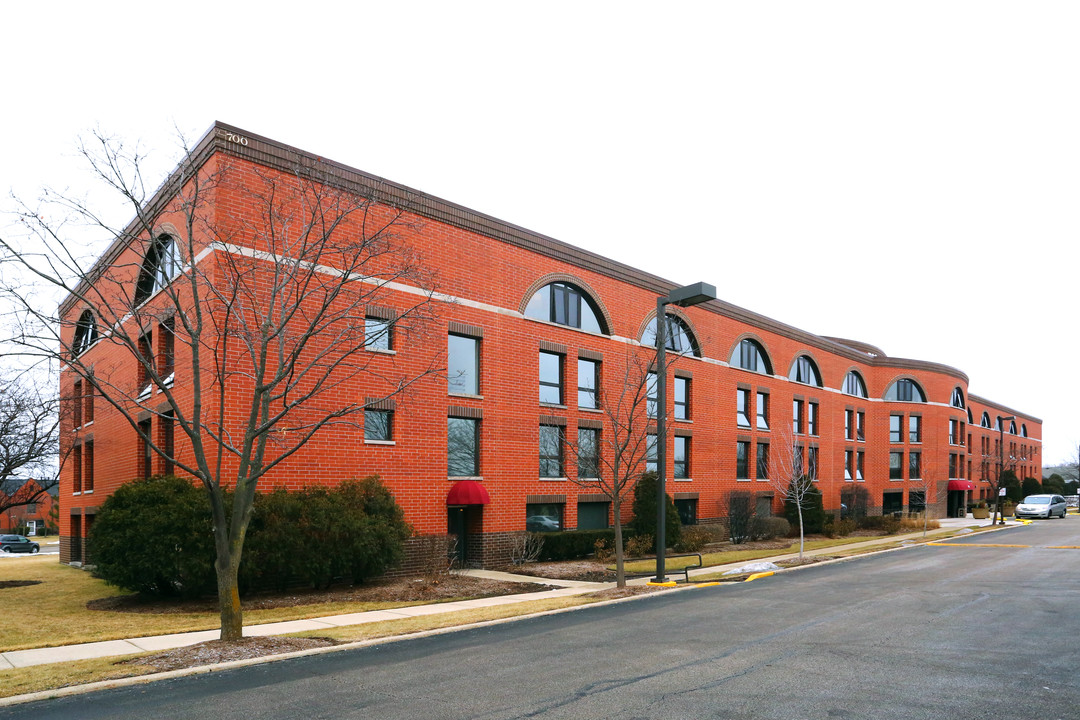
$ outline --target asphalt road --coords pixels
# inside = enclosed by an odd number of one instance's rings
[[[379,719],[640,718],[891,718],[918,719],[1080,718],[1080,601],[1080,549],[1057,549],[1049,546],[1080,546],[1080,517],[1073,516],[934,546],[920,547],[786,573],[750,583],[692,590],[491,627],[1,709],[0,718],[199,718]]]

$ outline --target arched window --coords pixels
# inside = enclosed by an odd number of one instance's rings
[[[888,401],[909,402],[915,402],[922,403],[926,402],[924,393],[917,383],[912,379],[902,378],[891,385],[885,394],[884,399]]]
[[[991,423],[989,413],[984,411],[980,422],[980,426],[984,428],[991,428]]]
[[[973,425],[974,423],[973,416],[970,408],[967,408],[967,420],[969,425]]]
[[[140,304],[171,283],[180,272],[182,267],[179,249],[175,239],[168,235],[162,235],[152,242],[146,254],[138,280],[135,295],[135,304]]]
[[[771,364],[764,349],[757,341],[747,338],[741,341],[735,348],[730,359],[731,366],[758,373],[772,375]]]
[[[1017,427],[1015,421],[1010,421],[1010,426],[1008,432],[1011,434],[1016,435],[1017,433]]]
[[[996,417],[994,429],[999,431],[1003,431],[1003,420],[1000,415]]]
[[[603,327],[597,307],[589,295],[575,285],[563,282],[553,282],[539,289],[530,299],[525,310],[525,316],[580,329],[590,332],[608,334],[607,328]]]
[[[867,390],[864,382],[861,376],[856,371],[849,371],[844,380],[842,391],[845,394],[851,395],[864,398],[868,398]]]
[[[816,365],[808,355],[800,355],[794,362],[789,373],[789,379],[801,383],[814,386],[821,387],[820,374]]]
[[[97,331],[96,322],[93,313],[88,309],[83,311],[76,324],[75,329],[72,347],[72,351],[73,355],[79,355],[91,346],[97,339]]]
[[[1025,438],[1029,437],[1028,436],[1028,432],[1027,429],[1026,424],[1022,424],[1021,427],[1021,436]]]
[[[959,387],[955,387],[951,395],[950,406],[958,408],[965,408],[964,398],[962,389]]]
[[[696,339],[689,327],[680,317],[666,313],[667,327],[665,334],[665,346],[667,350],[701,357],[701,351]],[[650,321],[642,334],[641,341],[643,345],[656,346],[656,320],[654,316]]]

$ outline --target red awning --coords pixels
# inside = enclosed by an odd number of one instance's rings
[[[451,488],[447,497],[447,505],[484,505],[490,503],[490,497],[480,481],[467,480],[463,480],[455,483]]]
[[[976,489],[976,485],[972,482],[965,480],[950,480],[948,484],[948,490],[952,491],[954,490],[967,491]]]

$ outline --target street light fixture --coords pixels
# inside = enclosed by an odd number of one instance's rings
[[[657,446],[657,478],[658,496],[656,548],[656,576],[652,582],[662,584],[668,582],[665,576],[666,525],[666,358],[667,326],[665,306],[672,305],[687,307],[716,299],[716,287],[700,282],[694,284],[674,289],[665,297],[658,297],[656,314],[657,378],[657,408],[656,412],[657,424],[656,440]]]
[[[1002,490],[1004,489],[1002,483],[1004,446],[1003,441],[1003,437],[1004,425],[1006,421],[1014,421],[1016,416],[998,417],[999,441],[999,447],[998,470],[997,476],[998,482],[997,513],[999,525],[1005,525],[1004,517],[1001,512],[1002,506]]]

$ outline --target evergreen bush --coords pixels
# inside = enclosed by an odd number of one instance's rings
[[[657,507],[658,477],[656,472],[645,472],[635,485],[635,494],[632,506],[633,516],[629,526],[636,535],[650,535],[655,538],[657,530]],[[670,494],[666,495],[665,533],[666,545],[671,548],[678,544],[682,525]]]

